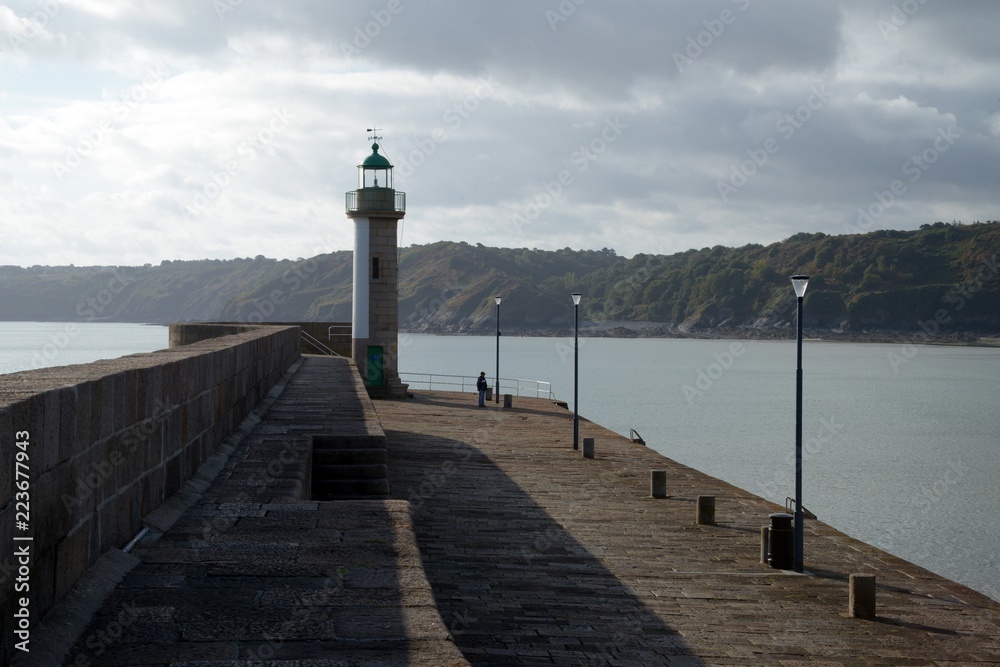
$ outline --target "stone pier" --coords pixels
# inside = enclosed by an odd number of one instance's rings
[[[415,392],[413,400],[371,402],[354,368],[345,360],[306,357],[273,391],[256,424],[186,496],[129,554],[133,564],[58,651],[58,628],[47,619],[37,630],[38,645],[54,647],[46,663],[194,667],[381,665],[607,664],[614,665],[947,665],[1000,663],[1000,603],[812,520],[805,525],[806,571],[801,575],[772,569],[760,561],[760,527],[779,506],[670,460],[584,419],[580,434],[600,441],[599,457],[587,460],[572,450],[573,414],[548,400],[518,398],[510,408],[479,409],[474,393]],[[318,501],[310,499],[310,441],[314,435],[377,438],[387,451],[389,498]],[[849,615],[849,578],[853,573],[877,575],[878,614],[873,619]],[[714,496],[719,510],[712,526],[695,523],[697,497]],[[650,497],[650,470],[665,470],[671,484],[668,498]],[[75,593],[91,600],[100,598],[96,587]]]

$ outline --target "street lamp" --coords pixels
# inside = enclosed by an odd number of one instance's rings
[[[494,296],[496,307],[496,365],[495,388],[494,393],[495,399],[495,403],[499,404],[499,394],[500,390],[499,375],[499,359],[500,327],[499,323],[501,296]]]
[[[802,497],[802,373],[803,299],[810,278],[805,275],[797,275],[790,277],[797,300],[797,362],[796,385],[796,417],[795,450],[796,463],[795,478],[794,556],[793,567],[794,571],[801,573],[803,569],[803,523],[804,519]]]
[[[581,297],[580,292],[571,294],[574,305],[575,316],[574,337],[574,410],[573,433],[573,450],[579,450],[579,432],[578,405],[578,355],[579,305]]]

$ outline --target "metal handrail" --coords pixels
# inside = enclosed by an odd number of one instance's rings
[[[330,325],[328,328],[328,341],[332,341],[334,337],[351,337],[353,329],[353,325],[348,324],[346,325]],[[347,329],[346,333],[333,333],[333,329],[340,329],[342,330]]]
[[[634,429],[630,429],[630,440],[634,443],[645,445],[645,441],[638,432]]]
[[[341,356],[335,351],[305,331],[300,329],[301,337],[303,338],[311,345],[322,352],[330,356]]]
[[[459,391],[474,391],[478,377],[456,375],[400,372],[400,378],[412,388],[424,388],[428,390]],[[537,398],[555,399],[555,396],[551,389],[551,383],[542,381],[507,378],[500,378],[500,393],[503,394],[506,385],[507,393],[512,393],[517,396],[526,395],[533,395]],[[490,388],[494,386],[492,379],[490,379]],[[417,387],[413,385],[422,385]]]
[[[785,502],[785,508],[787,513],[792,514],[794,513],[793,509],[793,505],[795,505],[796,501],[793,497],[786,497]],[[817,520],[817,516],[811,512],[803,505],[802,510],[804,518],[813,520]]]

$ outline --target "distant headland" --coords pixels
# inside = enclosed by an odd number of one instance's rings
[[[589,336],[778,339],[793,337],[795,301],[788,277],[802,271],[812,277],[805,300],[804,321],[807,336],[832,340],[967,344],[996,344],[1000,336],[1000,221],[965,224],[936,222],[911,231],[882,230],[841,236],[801,233],[769,245],[752,244],[736,248],[719,245],[670,255],[618,256],[614,250],[498,248],[446,241],[400,249],[399,324],[400,331],[443,334],[490,334],[496,329],[493,294],[503,295],[502,328],[506,335],[565,335],[573,330],[572,292],[581,292],[581,334]],[[0,317],[9,321],[100,321],[165,323],[179,321],[285,322],[298,321],[348,322],[351,317],[352,252],[342,251],[295,260],[275,260],[262,256],[224,260],[164,261],[158,265],[101,267],[0,266]]]

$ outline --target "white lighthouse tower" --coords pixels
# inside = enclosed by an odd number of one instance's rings
[[[377,397],[405,396],[407,386],[401,383],[398,373],[398,265],[397,222],[405,216],[405,193],[393,189],[393,164],[379,152],[377,130],[371,129],[372,151],[359,166],[358,189],[346,192],[346,213],[355,223],[355,238],[353,264],[352,356],[370,394]]]

